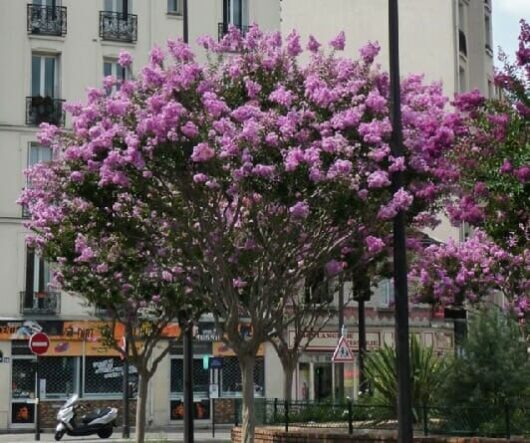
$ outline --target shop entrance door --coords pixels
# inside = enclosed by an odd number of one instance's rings
[[[331,399],[332,395],[332,387],[333,383],[332,378],[333,377],[332,370],[332,363],[314,363],[314,392],[316,401],[321,401]]]
[[[13,358],[12,363],[11,386],[11,403],[10,422],[13,427],[27,428],[33,428],[35,424],[35,405],[33,402],[35,398],[35,378],[36,360],[31,357],[27,358]]]

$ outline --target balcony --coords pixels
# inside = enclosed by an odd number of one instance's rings
[[[26,124],[30,126],[37,126],[43,123],[48,123],[60,126],[64,125],[65,117],[63,109],[63,104],[64,100],[50,97],[35,96],[31,97],[26,97]]]
[[[50,291],[34,292],[24,291],[20,293],[20,313],[23,315],[58,315],[60,312],[60,292],[50,292]]]
[[[31,4],[27,4],[27,30],[28,34],[37,35],[58,36],[62,36],[66,35],[67,27],[67,11],[66,7],[54,6],[44,6]]]
[[[99,35],[102,40],[114,41],[134,43],[137,39],[137,15],[120,13],[118,12],[104,11],[100,11],[99,28]]]
[[[228,32],[230,25],[232,25],[239,29],[240,31],[243,35],[247,33],[249,29],[249,26],[239,25],[238,25],[231,23],[224,22],[220,22],[219,24],[218,22],[218,40],[220,41]]]
[[[466,35],[463,30],[459,30],[459,51],[465,56],[467,56],[467,40]]]

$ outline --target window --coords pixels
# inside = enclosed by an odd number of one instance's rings
[[[104,10],[108,12],[116,12],[126,14],[130,14],[132,10],[132,0],[104,0]]]
[[[50,147],[42,146],[35,142],[31,142],[29,147],[28,154],[28,160],[27,164],[28,168],[42,162],[48,162],[52,160],[52,150]]]
[[[110,394],[121,394],[123,391],[123,361],[117,357],[86,357],[85,361],[84,382],[84,393],[87,395],[102,396]],[[137,372],[135,366],[129,365],[129,381],[133,386],[132,390],[135,391],[137,384]]]
[[[35,390],[35,359],[31,358],[22,359],[18,358],[12,360],[12,399],[23,399],[34,398]]]
[[[241,382],[241,371],[237,357],[225,357],[223,360],[223,368],[221,374],[221,386],[222,396],[241,396],[242,387]],[[264,384],[265,378],[264,373],[265,369],[263,357],[257,357],[254,372],[254,390],[255,396],[264,396]]]
[[[489,15],[485,15],[485,42],[486,48],[490,51],[492,51],[492,40],[491,23],[491,19]]]
[[[60,0],[33,0],[32,3],[34,5],[41,6],[54,7],[62,5]]]
[[[32,61],[31,86],[31,95],[34,97],[49,97],[53,98],[58,96],[58,81],[57,56],[32,54]]]
[[[193,359],[193,386],[194,394],[198,396],[208,396],[209,392],[210,376],[209,369],[204,369],[202,357]],[[183,360],[180,358],[173,358],[171,361],[171,381],[170,379],[171,392],[181,395],[183,392]]]
[[[22,313],[57,313],[58,303],[58,293],[49,292],[49,286],[51,279],[51,272],[50,265],[31,248],[27,248],[26,255],[26,273],[25,290],[22,294],[21,303],[21,309]]]
[[[306,279],[304,291],[305,291],[305,302],[317,304],[329,303],[333,301],[333,293],[330,287],[330,283],[324,274],[324,270],[320,269]]]
[[[39,375],[40,379],[45,380],[44,385],[41,380],[41,390],[45,392],[45,398],[66,398],[79,390],[76,384],[77,378],[77,365],[78,359],[75,357],[50,357],[40,359],[39,368]]]
[[[377,307],[389,307],[393,306],[394,302],[394,285],[392,279],[383,279],[378,283],[373,292],[373,296],[369,303],[369,305]]]
[[[182,15],[183,13],[183,0],[168,0],[168,4],[167,9],[168,14],[178,15]]]
[[[464,0],[460,0],[458,4],[458,28],[461,30],[465,33],[467,32],[467,4]]]
[[[111,89],[108,93],[110,94],[114,92],[119,89],[122,82],[130,77],[129,73],[129,69],[123,67],[118,64],[117,60],[105,58],[103,65],[103,77],[112,76],[118,80],[118,84]]]
[[[467,91],[468,87],[467,86],[467,79],[466,72],[464,67],[460,66],[459,69],[459,92],[462,93],[466,91]]]
[[[247,5],[245,0],[223,0],[223,14],[224,22],[228,24],[232,24],[237,27],[240,28],[247,26],[248,22],[247,17]]]

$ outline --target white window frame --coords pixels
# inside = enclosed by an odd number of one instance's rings
[[[33,58],[36,57],[40,58],[39,85],[39,94],[42,98],[46,96],[45,92],[46,86],[46,65],[45,61],[50,59],[54,61],[54,65],[53,92],[51,98],[60,98],[59,83],[59,78],[60,74],[59,70],[60,66],[59,61],[59,56],[55,54],[49,54],[36,52],[32,52],[31,57],[31,66],[30,87],[32,96],[38,96],[33,89]]]
[[[172,15],[182,16],[183,14],[183,0],[168,0],[167,3],[167,14]]]
[[[103,0],[103,7],[104,11],[109,12],[114,12],[123,13],[123,7],[124,1],[127,1],[127,14],[132,14],[132,0]]]

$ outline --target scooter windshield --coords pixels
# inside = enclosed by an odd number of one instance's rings
[[[67,400],[63,407],[63,408],[67,408],[74,405],[78,400],[78,395],[76,394],[74,394]]]

